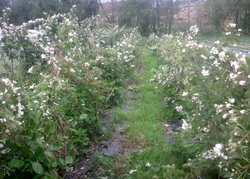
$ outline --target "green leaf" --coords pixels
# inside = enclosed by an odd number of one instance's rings
[[[42,175],[43,174],[38,174],[32,179],[37,179],[41,177]]]
[[[11,168],[19,168],[23,166],[25,162],[21,160],[16,159],[12,159],[9,163],[8,161],[8,166]]]
[[[63,158],[59,158],[59,160],[62,165],[66,165],[65,162],[65,160]]]
[[[235,152],[233,152],[229,155],[233,158],[241,158],[242,157],[239,153]]]
[[[37,173],[40,174],[44,173],[43,172],[43,168],[41,164],[37,162],[31,162],[33,170]]]
[[[228,171],[222,171],[220,174],[220,176],[227,177],[225,178],[232,177],[230,172]]]
[[[102,100],[106,97],[102,95],[100,97],[99,95],[99,100]]]
[[[67,140],[70,138],[67,136],[62,137]]]
[[[43,83],[41,83],[37,85],[37,88],[40,89],[46,89],[48,87],[47,84]]]
[[[4,170],[2,169],[0,169],[0,179],[3,179],[4,175]]]
[[[204,138],[204,134],[203,133],[200,133],[196,134],[194,139]]]
[[[32,157],[34,154],[34,152],[26,146],[23,146],[23,150],[25,151],[28,156],[29,154],[29,157]]]
[[[73,163],[73,159],[72,156],[67,156],[65,160],[65,162],[66,164]]]
[[[52,134],[56,132],[56,127],[55,123],[51,123],[51,125],[49,127],[50,133]]]
[[[38,116],[33,116],[32,119],[36,126],[37,125],[39,124],[39,118],[36,117]]]
[[[250,67],[250,58],[246,58],[246,61],[249,67]]]
[[[83,120],[87,118],[87,114],[82,114],[81,116],[80,114],[80,119]]]
[[[39,146],[38,145],[35,149],[35,156],[40,159],[43,160],[45,158],[44,149]]]
[[[211,139],[210,138],[209,142],[214,145],[218,144],[219,142],[219,141]]]
[[[191,147],[187,149],[188,154],[189,153],[193,153],[196,152],[196,147]]]

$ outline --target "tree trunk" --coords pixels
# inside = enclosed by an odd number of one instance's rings
[[[104,9],[104,8],[100,0],[98,0],[101,7],[109,23],[110,21],[110,20],[107,15],[105,10]]]
[[[159,0],[157,0],[157,4],[156,15],[156,24],[157,28],[156,26],[157,30],[157,33],[159,33],[160,25],[160,11]]]
[[[189,32],[190,24],[190,0],[188,0],[188,30]]]
[[[114,0],[110,1],[112,2],[112,24],[114,24]]]
[[[237,11],[235,15],[235,20],[236,28],[238,26],[238,22],[239,12]]]
[[[243,19],[245,28],[247,28],[245,30],[247,31],[245,31],[247,35],[249,31],[249,19],[250,21],[249,16],[249,11],[248,13],[249,9],[247,5],[246,4],[245,9],[244,18]]]
[[[169,29],[169,34],[171,34],[171,30],[173,17],[173,0],[170,0],[170,16]]]

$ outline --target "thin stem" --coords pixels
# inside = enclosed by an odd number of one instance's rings
[[[62,125],[61,116],[60,118],[60,113],[57,112],[57,118],[59,123],[62,130],[63,135],[65,138],[65,133],[64,129]],[[67,153],[67,149],[66,140],[64,137],[64,151],[65,149],[64,155],[66,161]]]

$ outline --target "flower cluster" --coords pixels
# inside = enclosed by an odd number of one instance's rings
[[[223,144],[216,144],[214,148],[213,146],[213,149],[210,150],[203,153],[202,156],[207,159],[211,159],[213,160],[218,157],[222,157],[223,159],[228,160],[228,156],[224,155],[223,151],[222,153]]]
[[[183,34],[177,34],[175,37],[167,39],[163,36],[164,42],[158,38],[150,39],[152,44],[158,48],[154,53],[159,55],[164,60],[159,69],[154,71],[155,75],[155,81],[162,85],[172,89],[176,93],[175,97],[175,110],[179,112],[185,111],[183,118],[187,117],[189,122],[183,119],[182,127],[189,135],[196,134],[201,140],[197,142],[192,139],[187,140],[183,138],[186,142],[193,141],[195,147],[191,149],[199,153],[199,148],[209,148],[207,152],[203,151],[201,159],[198,154],[192,160],[196,161],[196,168],[205,163],[197,162],[197,157],[201,161],[205,159],[212,159],[217,163],[218,168],[226,168],[230,167],[236,169],[228,173],[234,177],[245,176],[247,166],[242,157],[250,160],[248,153],[249,143],[250,138],[248,130],[249,123],[247,119],[250,107],[248,102],[249,100],[250,68],[247,57],[241,53],[234,53],[228,45],[234,37],[238,35],[240,31],[234,29],[236,24],[229,24],[226,29],[225,38],[215,42],[213,46],[207,46],[195,40],[195,36],[198,31],[196,26],[190,28],[190,33],[184,37]],[[213,164],[209,160],[201,167],[207,167]],[[238,168],[240,160],[245,165]],[[217,144],[211,150],[211,144],[215,144],[215,140]],[[164,99],[172,99],[170,95]],[[201,172],[205,168],[200,168]],[[183,148],[187,147],[184,144]]]

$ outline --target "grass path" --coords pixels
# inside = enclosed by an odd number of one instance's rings
[[[132,91],[135,93],[134,100],[132,104],[132,109],[128,112],[119,109],[115,110],[115,114],[125,125],[124,133],[129,139],[136,142],[142,149],[132,153],[131,156],[123,158],[116,157],[114,158],[106,157],[102,155],[97,156],[99,165],[105,168],[99,176],[101,178],[113,178],[117,179],[121,178],[132,179],[140,179],[163,178],[173,175],[165,171],[169,164],[172,164],[173,159],[170,155],[170,151],[173,146],[165,141],[163,133],[164,127],[164,114],[166,113],[166,109],[161,102],[162,94],[159,93],[158,88],[158,84],[149,82],[154,77],[150,70],[157,67],[157,60],[147,48],[142,48],[141,54],[143,70],[142,75],[138,76],[139,80],[138,87],[134,87]]]

